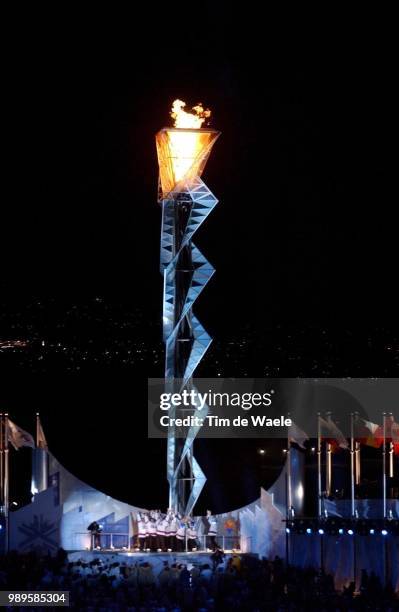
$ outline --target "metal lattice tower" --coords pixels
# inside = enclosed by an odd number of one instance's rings
[[[194,234],[218,202],[200,177],[213,145],[219,135],[216,131],[203,129],[193,130],[171,129],[165,128],[156,135],[157,148],[160,171],[159,183],[160,201],[162,209],[161,252],[161,272],[164,278],[163,313],[163,335],[166,349],[165,362],[165,390],[171,393],[194,389],[192,378],[194,372],[212,340],[193,313],[193,305],[215,271],[192,241]],[[169,507],[185,516],[191,513],[205,483],[206,478],[193,453],[193,445],[200,426],[190,427],[185,438],[178,437],[174,425],[168,428],[167,455],[167,476],[169,483]],[[190,146],[184,143],[183,151],[185,156],[181,156],[182,148],[178,141],[183,140],[187,134]],[[174,407],[169,412],[169,417],[174,418],[178,409]],[[201,412],[201,418],[205,418],[209,408],[205,406]],[[187,410],[193,412],[195,407],[185,410],[187,415]]]

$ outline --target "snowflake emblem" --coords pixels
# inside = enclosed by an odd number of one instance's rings
[[[34,515],[33,520],[30,524],[23,523],[18,529],[26,538],[21,543],[21,547],[26,548],[35,548],[45,544],[47,547],[58,548],[59,545],[57,539],[54,538],[58,532],[58,527],[55,522],[50,522],[42,515]]]

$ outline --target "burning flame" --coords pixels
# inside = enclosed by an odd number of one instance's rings
[[[200,129],[205,120],[210,117],[211,113],[209,109],[204,109],[201,103],[191,108],[193,112],[186,112],[184,109],[186,103],[178,99],[173,102],[171,113],[171,117],[175,120],[174,127],[182,130],[181,132],[177,131],[172,131],[168,133],[169,139],[169,144],[174,174],[174,178],[177,183],[187,176],[195,160],[203,148],[203,141],[201,132],[197,133],[194,131],[185,131],[190,130]]]
[[[204,109],[201,103],[199,103],[191,109],[195,113],[186,112],[184,109],[186,103],[178,99],[173,102],[171,113],[171,117],[175,120],[174,127],[179,128],[199,129],[206,119],[210,117],[211,113],[210,109]]]

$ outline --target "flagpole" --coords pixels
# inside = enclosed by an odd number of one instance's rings
[[[389,477],[392,478],[394,477],[394,445],[392,441],[390,442],[389,459]]]
[[[329,496],[331,495],[332,487],[332,449],[331,444],[329,441],[326,445],[326,495]]]
[[[317,444],[317,455],[318,463],[317,461],[318,473],[317,481],[318,491],[318,516],[321,517],[322,511],[322,501],[321,497],[322,493],[322,487],[321,464],[321,432],[320,413],[318,413],[318,424],[317,437],[318,435]]]
[[[350,449],[350,457],[351,479],[351,516],[354,517],[355,513],[355,453],[354,430],[354,415],[352,412],[350,415],[350,426],[351,430]]]
[[[387,503],[386,492],[387,494],[386,487],[386,414],[384,411],[383,416],[383,436],[382,459],[382,467],[383,489],[383,518],[386,518]]]
[[[291,448],[290,433],[288,428],[287,435],[287,464],[286,462],[287,468],[287,487],[288,491],[287,500],[288,510],[287,515],[289,518],[293,518],[292,515],[292,474],[291,467],[292,469],[291,462]],[[289,412],[288,415],[289,418]]]
[[[9,461],[8,422],[8,413],[5,413],[4,418],[4,506],[5,526],[6,530],[5,549],[8,553],[9,545]]]
[[[355,485],[360,485],[361,477],[361,445],[360,441],[355,441],[355,455],[356,475]]]
[[[289,440],[288,442],[287,457],[287,463],[288,495],[288,515],[291,519],[292,517],[292,485],[291,462],[291,444]]]
[[[34,465],[35,469],[33,469],[35,482],[38,492],[42,492],[48,488],[48,481],[49,463],[47,443],[44,437],[40,419],[40,413],[36,413],[36,447],[33,451],[35,459]]]
[[[332,483],[332,456],[331,443],[327,442],[325,447],[326,453],[326,495],[329,496],[331,495]],[[331,412],[327,412],[326,415],[327,419],[331,420]]]
[[[31,463],[31,487],[32,501],[34,500],[34,496],[39,492],[39,479],[38,475],[39,469],[38,467],[39,461],[38,442],[39,438],[39,413],[36,413],[36,427],[35,448],[32,448],[31,455],[32,460]]]
[[[3,471],[4,464],[3,460],[4,456],[3,445],[4,444],[3,437],[3,413],[0,413],[0,512],[3,513],[4,499],[4,469]]]
[[[360,441],[356,440],[355,441],[355,485],[360,485],[361,475],[361,445]],[[354,422],[356,425],[358,418],[358,414],[356,411],[354,414],[355,422]]]
[[[42,481],[43,491],[49,488],[48,487],[49,460],[47,442],[44,438],[44,435],[39,413],[37,413],[36,430],[37,439],[36,442],[36,447],[41,449],[41,464],[43,472],[43,477]]]

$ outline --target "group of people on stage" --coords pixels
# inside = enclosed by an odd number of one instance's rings
[[[205,534],[206,541],[199,540],[195,522],[191,517],[183,516],[169,509],[166,513],[156,510],[138,512],[134,538],[134,547],[136,551],[161,552],[171,552],[196,551],[200,541],[200,549],[206,548],[210,551],[215,551],[217,547],[216,539],[217,533],[217,521],[209,509],[207,512]],[[87,527],[91,534],[91,549],[101,549],[101,540],[102,526],[94,521]]]
[[[195,551],[198,549],[198,535],[195,523],[193,519],[189,517],[185,517],[168,509],[166,514],[162,513],[158,510],[138,513],[137,518],[137,531],[136,550],[142,551],[163,552],[182,552],[186,550]],[[217,526],[216,518],[212,516],[211,511],[207,510],[207,514],[208,528],[206,536],[207,541],[206,543],[208,550],[215,550],[216,546]]]

